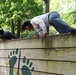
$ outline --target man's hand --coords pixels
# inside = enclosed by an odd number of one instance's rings
[[[48,33],[44,33],[41,38],[42,38],[42,40],[46,38],[47,34]]]
[[[36,39],[42,38],[40,39],[42,39],[42,40],[46,38],[47,34],[48,33],[45,33],[41,36],[43,37],[39,37],[39,35],[38,34],[34,36]]]
[[[7,41],[5,40],[0,40],[0,43]]]
[[[34,36],[36,38],[34,39],[39,39],[39,35],[38,34]]]
[[[5,42],[2,40],[0,40],[0,43]]]

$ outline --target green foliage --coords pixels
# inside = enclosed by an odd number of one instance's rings
[[[37,15],[38,15],[42,14],[43,10],[43,5],[42,7],[41,2],[39,5],[37,1],[33,0],[0,0],[0,12],[1,10],[0,15],[0,25],[4,28],[8,27],[8,28],[10,32],[10,27],[13,25],[14,29],[15,32],[17,32],[16,29],[17,29],[18,21],[21,21],[21,23],[25,21],[25,20],[29,20],[33,17]],[[12,21],[13,23],[12,25]]]
[[[30,31],[26,31],[22,33],[21,34],[21,38],[34,38],[35,34],[35,31],[32,30],[30,33]]]
[[[76,17],[76,13],[74,12],[69,12],[65,14],[61,14],[62,19],[72,27],[74,27],[75,29],[76,21],[75,23]]]
[[[59,7],[60,5],[59,0],[51,0],[50,3],[50,11],[57,11],[58,12],[59,11]]]
[[[27,13],[25,14],[27,19],[30,19],[37,15],[40,15],[41,14],[43,10],[43,6],[41,4],[37,4],[34,0],[30,1],[32,0],[26,0],[28,1],[24,4],[25,10],[23,11]]]
[[[70,6],[72,2],[73,4],[74,0],[52,0],[50,1],[50,10],[52,12],[52,11],[56,11],[60,13],[61,17],[62,20],[65,21],[66,23],[72,27],[76,28],[76,10],[74,10],[72,6],[75,6],[75,5]],[[57,34],[57,31],[53,27],[50,30],[49,34]],[[63,12],[59,12],[65,8],[66,10],[64,10]],[[65,8],[65,7],[67,7]],[[61,1],[62,1],[62,2]],[[67,9],[66,8],[67,8]]]
[[[58,33],[54,27],[52,26],[50,27],[49,28],[49,35],[53,35]]]
[[[12,26],[12,22],[13,20],[14,31],[17,32],[16,29],[17,31],[18,21],[22,21],[20,22],[22,23],[27,20],[29,20],[34,17],[43,14],[41,13],[45,13],[43,7],[45,7],[44,3],[42,2],[45,0],[0,0],[0,29],[1,27],[4,28],[4,29],[9,31],[12,29],[10,27]],[[65,11],[62,13],[61,14],[60,11],[62,8],[62,6],[65,5],[67,7],[69,7],[69,4],[73,2],[74,0],[50,0],[50,11],[53,12],[51,11],[56,11],[60,13],[61,16],[62,19],[71,26],[74,27],[75,27],[76,23],[76,12],[72,9],[68,8],[70,9],[67,10],[67,13],[65,13],[66,11]],[[27,32],[25,31],[24,33],[26,38],[26,35],[28,37],[32,37],[34,34],[34,32]],[[50,34],[56,34],[57,32],[53,27],[51,31],[50,29]],[[60,1],[64,2],[63,3],[63,5],[60,3]]]

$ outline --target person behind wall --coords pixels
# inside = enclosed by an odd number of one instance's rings
[[[0,40],[1,38],[0,42],[4,42],[6,40],[17,39],[17,37],[10,32],[4,32],[4,30],[2,28],[0,31]]]
[[[47,34],[47,27],[52,26],[61,34],[63,33],[67,33],[76,34],[76,29],[71,27],[61,19],[59,13],[55,12],[48,12],[50,13],[43,14],[35,17],[29,21],[24,22],[22,26],[22,29],[25,30],[29,30],[29,31],[33,29],[39,34],[35,35],[36,40],[37,39],[42,38],[42,39],[46,38]]]

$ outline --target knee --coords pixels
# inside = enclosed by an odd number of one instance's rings
[[[51,20],[52,22],[56,20],[56,18],[52,18],[51,16]]]
[[[56,18],[52,18],[52,16],[49,20],[49,22],[51,25],[56,22]]]
[[[50,13],[52,19],[53,18],[59,18],[60,17],[59,13],[53,12],[54,13]]]

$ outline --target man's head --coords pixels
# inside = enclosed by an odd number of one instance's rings
[[[4,30],[2,30],[4,29],[0,30],[0,39],[4,34]]]
[[[33,28],[32,23],[31,25],[30,21],[28,21],[24,22],[24,24],[22,26],[22,30],[32,30]]]

